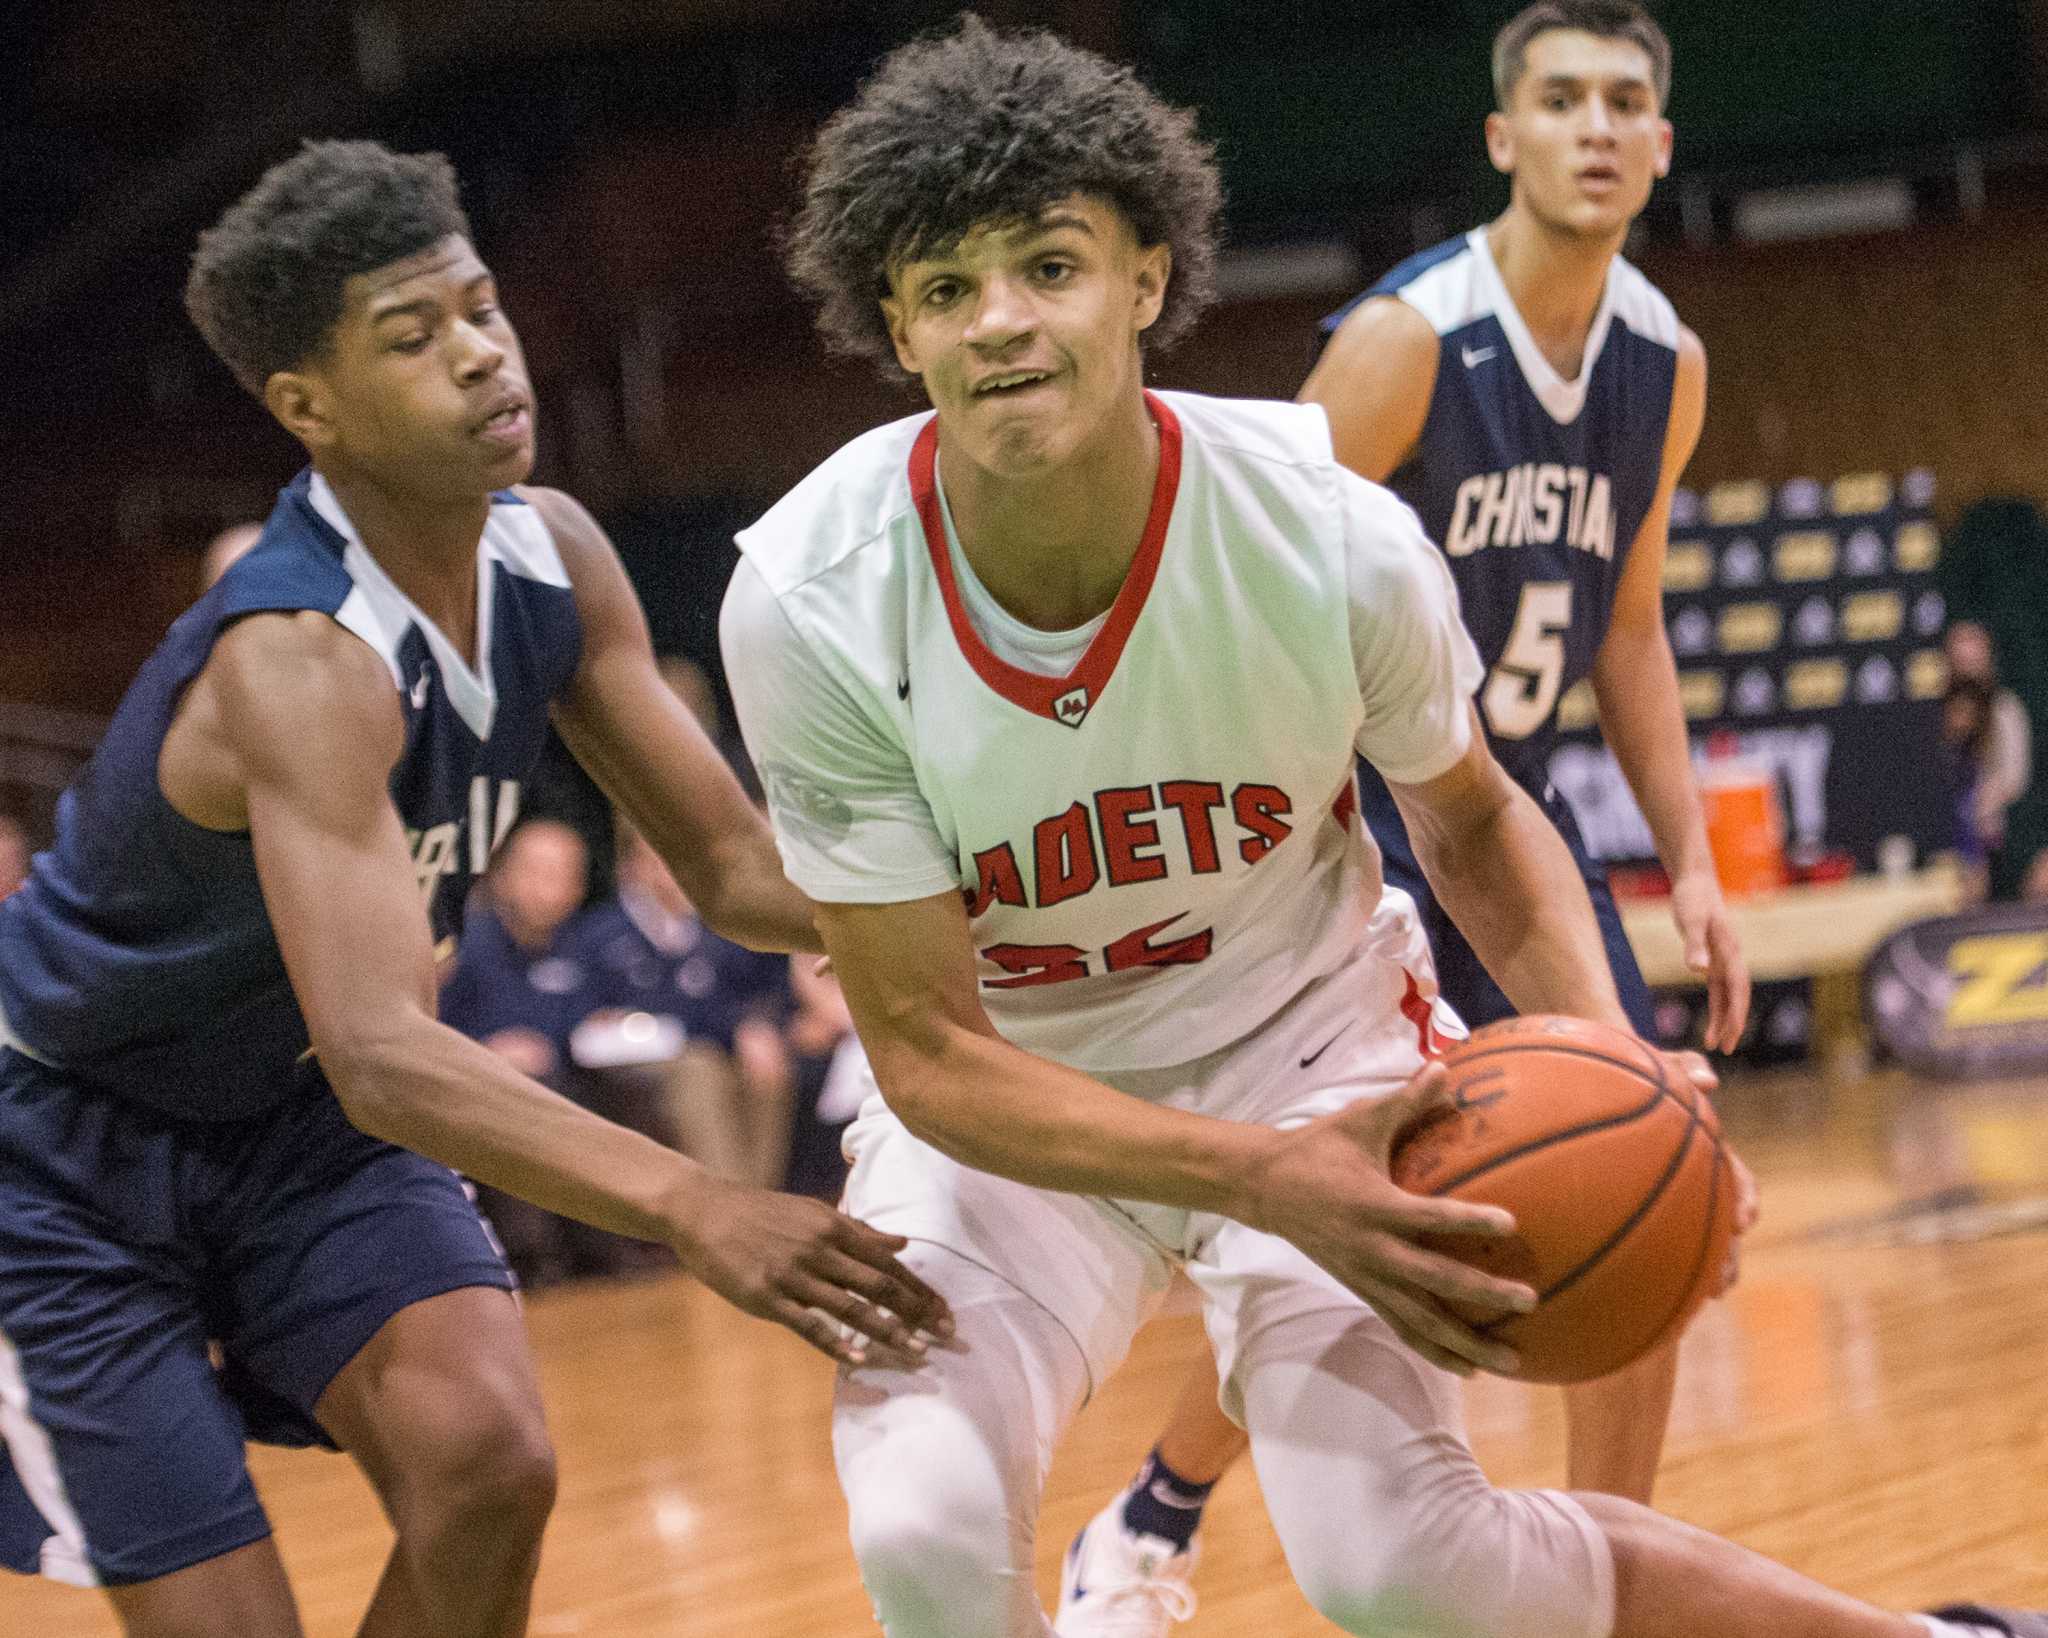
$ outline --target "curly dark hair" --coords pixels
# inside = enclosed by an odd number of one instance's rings
[[[198,241],[185,288],[185,309],[209,345],[245,388],[260,398],[271,374],[292,368],[321,352],[341,314],[345,281],[430,248],[450,235],[471,236],[453,168],[439,153],[401,155],[373,141],[307,141],[297,154],[273,166]]]
[[[1160,317],[1146,334],[1149,345],[1162,349],[1182,337],[1213,298],[1222,191],[1211,146],[1198,136],[1193,113],[1166,105],[1129,71],[1044,31],[998,31],[970,14],[948,35],[908,43],[884,58],[850,103],[823,127],[806,157],[804,202],[783,243],[792,281],[818,304],[817,325],[830,347],[896,369],[896,360],[879,302],[888,292],[889,270],[909,260],[950,250],[976,225],[1030,221],[1056,200],[1079,193],[1112,202],[1130,222],[1142,246],[1169,245],[1173,268]]]

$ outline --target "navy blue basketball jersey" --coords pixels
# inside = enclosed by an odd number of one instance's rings
[[[1480,228],[1411,258],[1321,326],[1327,337],[1359,303],[1376,296],[1395,296],[1428,319],[1440,339],[1439,364],[1428,413],[1414,456],[1387,481],[1413,508],[1449,560],[1466,622],[1488,671],[1479,702],[1495,755],[1527,789],[1542,794],[1560,696],[1589,673],[1606,631],[1626,557],[1658,486],[1676,366],[1680,326],[1669,301],[1624,259],[1614,259],[1576,381],[1563,380],[1538,349],[1515,308]]]
[[[157,779],[158,756],[179,699],[227,625],[250,613],[304,609],[324,613],[371,645],[387,664],[405,719],[405,746],[389,778],[437,941],[457,931],[464,895],[516,818],[522,784],[542,746],[550,705],[580,658],[581,630],[573,593],[551,534],[538,512],[510,492],[496,496],[479,548],[477,661],[473,667],[369,555],[324,478],[306,472],[284,490],[255,547],[176,623],[133,682],[98,749],[59,803],[55,846],[38,857],[27,885],[0,906],[0,1039],[97,1087],[183,1117],[226,1120],[260,1112],[282,1098],[309,1040],[260,893],[249,834],[210,831],[182,817],[163,796]]]

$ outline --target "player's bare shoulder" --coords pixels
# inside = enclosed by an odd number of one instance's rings
[[[1409,456],[1420,436],[1435,387],[1440,353],[1439,336],[1428,316],[1397,296],[1383,295],[1361,302],[1340,324],[1301,390],[1301,400],[1321,405],[1330,419],[1333,442],[1340,462],[1375,481],[1385,478]]]
[[[270,775],[290,760],[320,755],[322,746],[347,747],[350,756],[389,770],[404,749],[404,721],[390,669],[379,652],[322,612],[299,610],[253,613],[227,627],[182,698],[160,750],[158,777],[164,796],[182,816],[208,829],[237,830],[247,826],[247,792],[252,779]]]
[[[594,568],[617,562],[616,551],[602,526],[582,503],[565,491],[547,486],[520,485],[512,492],[534,510],[545,523],[572,585],[580,590]]]

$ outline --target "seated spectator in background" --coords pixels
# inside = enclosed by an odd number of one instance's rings
[[[717,694],[704,667],[684,656],[664,656],[657,662],[664,681],[693,714],[733,770],[752,800],[758,804],[763,797],[758,777],[741,735],[720,710]]]
[[[1950,627],[1945,640],[1950,679],[1944,702],[1943,735],[1956,759],[1956,845],[1967,866],[1997,887],[2014,882],[2019,873],[2003,868],[1998,858],[2006,842],[2008,810],[2030,789],[2032,732],[2026,711],[2016,694],[1998,680],[1991,638],[1982,625],[1962,620]]]
[[[32,847],[26,828],[10,816],[0,812],[0,899],[6,898],[19,888],[26,879],[32,858]]]
[[[229,567],[251,549],[261,535],[262,525],[257,522],[245,522],[230,526],[214,536],[202,550],[199,567],[199,591],[202,595],[219,580]]]
[[[709,931],[646,839],[622,823],[619,833],[618,900],[591,910],[577,942],[596,970],[593,993],[615,1023],[622,1013],[673,1021],[681,1030],[676,1050],[662,1062],[646,1062],[630,1074],[652,1088],[683,1151],[723,1176],[768,1185],[780,1175],[788,1115],[779,1102],[780,1079],[755,1068],[773,1058],[778,1025],[789,1006],[785,957],[752,952]],[[661,1037],[642,1027],[639,1037],[656,1043]]]
[[[1997,662],[1997,685],[2014,693],[2035,739],[2048,735],[2048,520],[2033,499],[1991,496],[1970,506],[1943,544],[1938,573],[1951,620],[1984,632]],[[2048,897],[2048,782],[2043,782],[2011,802],[2003,815],[2003,845],[1993,850],[1989,862],[1991,898]]]
[[[588,871],[587,847],[573,827],[538,817],[521,823],[506,840],[486,877],[486,896],[467,915],[455,964],[440,993],[442,1019],[573,1101],[673,1146],[674,1135],[661,1110],[633,1082],[579,1066],[572,1044],[585,1020],[604,1003],[589,950],[591,924],[582,911]],[[480,1202],[497,1227],[513,1267],[530,1286],[577,1274],[633,1272],[661,1259],[666,1253],[553,1215],[493,1189],[481,1189]]]
[[[787,1191],[835,1202],[842,1192],[850,1166],[841,1149],[842,1136],[866,1098],[877,1091],[838,982],[811,957],[799,955],[788,962],[795,1007],[780,1032],[781,1072],[788,1087],[783,1101],[790,1110],[787,1156],[779,1186]]]
[[[575,830],[552,819],[527,819],[506,840],[487,878],[488,898],[466,917],[455,967],[444,984],[441,999],[442,1018],[538,1079],[553,1075],[568,1061],[569,1035],[590,1009],[589,977],[565,935],[587,892],[587,850]]]

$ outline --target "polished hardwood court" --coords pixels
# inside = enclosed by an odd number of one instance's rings
[[[2048,1085],[1941,1093],[1886,1076],[1825,1083],[1806,1076],[1751,1076],[1726,1088],[1722,1108],[1764,1186],[1766,1218],[1750,1239],[1742,1284],[1689,1334],[1659,1504],[1863,1596],[1911,1608],[1959,1595],[2048,1606],[2048,1234]],[[561,1495],[540,1577],[532,1632],[556,1638],[851,1638],[876,1632],[858,1583],[828,1452],[829,1365],[780,1332],[743,1320],[684,1281],[542,1293],[529,1306],[561,1461]],[[340,1457],[259,1450],[254,1467],[314,1638],[345,1638],[368,1597],[389,1537],[369,1492]],[[1039,1552],[1041,1587],[1050,1599],[1064,1542],[1144,1453],[1201,1332],[1184,1311],[1156,1322],[1068,1439],[1049,1485]],[[1292,1587],[1248,1467],[1229,1476],[1211,1506],[1192,1638],[1302,1638],[1331,1631]],[[1467,1398],[1473,1443],[1490,1472],[1505,1483],[1554,1483],[1562,1473],[1562,1427],[1557,1393],[1482,1379]],[[119,1630],[96,1596],[0,1577],[0,1634],[7,1638],[111,1638]]]

